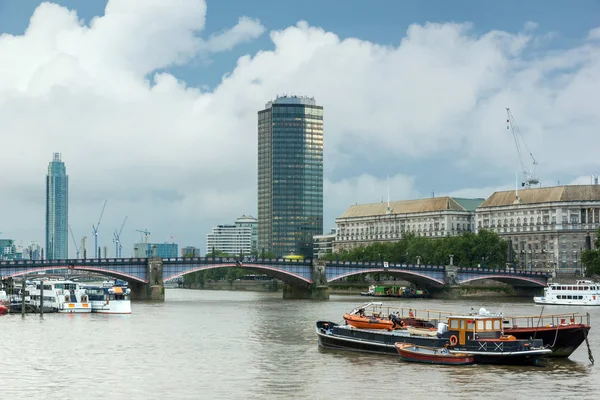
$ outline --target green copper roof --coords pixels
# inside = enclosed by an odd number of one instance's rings
[[[475,211],[477,207],[478,207],[483,203],[485,199],[481,198],[462,198],[452,197],[452,199],[456,201],[459,204],[467,211]]]

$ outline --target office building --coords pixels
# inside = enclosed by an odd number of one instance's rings
[[[354,205],[347,209],[341,216],[336,219],[336,237],[333,247],[334,252],[344,249],[348,249],[371,244],[375,242],[391,242],[400,240],[404,234],[411,233],[415,235],[435,238],[459,235],[465,232],[475,232],[475,210],[485,199],[470,199],[445,196],[413,200],[396,201],[388,203],[381,203]]]
[[[178,245],[175,243],[138,243],[134,245],[134,258],[148,258],[152,257],[167,258],[174,258],[178,257]]]
[[[192,246],[186,246],[181,249],[181,256],[183,257],[188,256],[195,257],[199,257],[201,254],[200,249],[196,247]]]
[[[267,103],[264,110],[258,111],[258,243],[259,251],[272,251],[278,256],[294,254],[312,258],[313,236],[323,233],[323,107],[316,105],[314,98],[291,96],[283,96]]]
[[[597,230],[600,226],[600,185],[568,185],[552,187],[495,192],[477,208],[477,230],[484,229],[495,232],[508,241],[512,249],[510,260],[514,265],[527,270],[558,271],[573,272],[581,268],[581,253],[587,247],[586,238],[589,232],[592,247],[596,237]]]
[[[333,244],[335,240],[336,234],[335,229],[333,229],[330,234],[316,235],[313,236],[313,259],[317,259],[321,258],[325,255],[333,252]]]
[[[22,252],[18,252],[16,245],[14,244],[14,240],[10,239],[0,239],[0,260],[4,261],[9,260],[7,261],[22,260]]]
[[[48,173],[46,177],[46,259],[51,260],[68,258],[68,178],[64,162],[62,162],[60,153],[54,153],[53,158],[48,167]]]
[[[239,227],[251,227],[251,251],[258,253],[258,220],[251,216],[243,215],[237,219],[234,224]]]

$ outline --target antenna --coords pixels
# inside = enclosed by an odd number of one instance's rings
[[[518,172],[515,172],[515,200],[513,204],[517,204],[520,203],[520,199],[518,193]]]

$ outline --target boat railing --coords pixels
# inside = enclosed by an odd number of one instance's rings
[[[518,316],[504,317],[505,324],[513,328],[531,328],[551,326],[582,324],[590,326],[590,313],[565,313],[563,314],[555,314],[532,316]]]

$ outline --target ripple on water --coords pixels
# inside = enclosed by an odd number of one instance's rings
[[[405,398],[410,397],[473,398],[474,389],[485,394],[485,399],[546,397],[557,398],[594,398],[600,391],[600,374],[598,366],[589,366],[586,348],[581,348],[568,360],[554,360],[545,368],[480,365],[455,367],[421,365],[402,362],[397,357],[327,350],[318,348],[314,327],[316,319],[341,320],[342,314],[365,300],[358,297],[333,296],[330,301],[283,301],[280,293],[262,293],[168,290],[165,304],[134,303],[133,314],[125,316],[46,314],[42,321],[38,316],[28,315],[24,320],[14,315],[2,317],[2,353],[0,360],[2,375],[2,399],[39,399],[126,398],[130,400],[154,398],[196,399],[201,398],[268,398],[287,399],[310,398]],[[484,306],[491,310],[504,309],[505,314],[539,314],[542,309],[525,302],[486,299],[485,305],[472,299],[461,301],[422,300],[414,303],[419,308],[466,311]],[[590,342],[595,353],[600,354],[600,330],[591,328]],[[600,319],[600,310],[592,309],[592,324]]]

